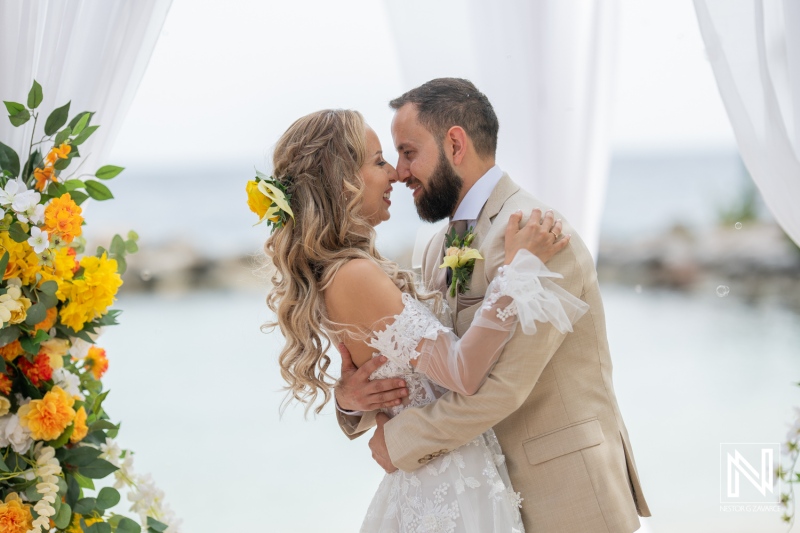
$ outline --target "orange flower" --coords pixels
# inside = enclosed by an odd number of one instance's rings
[[[67,143],[63,143],[58,147],[53,147],[47,155],[45,159],[47,165],[54,165],[58,159],[66,159],[71,151],[71,146]]]
[[[58,313],[57,307],[53,307],[46,310],[46,317],[40,322],[34,326],[34,330],[31,335],[34,335],[40,330],[49,331],[55,324],[57,319]]]
[[[75,237],[81,235],[82,231],[81,225],[83,221],[81,214],[82,210],[71,198],[70,194],[69,193],[57,198],[53,198],[49,205],[45,208],[45,226],[49,234],[61,237],[64,241],[68,243],[72,242]]]
[[[74,422],[74,430],[70,437],[70,442],[74,444],[82,440],[88,434],[88,427],[86,423],[87,419],[87,414],[84,407],[80,407],[77,412]]]
[[[10,395],[12,385],[12,381],[8,375],[4,374],[0,374],[0,393],[6,396]]]
[[[96,379],[100,380],[107,370],[109,365],[105,350],[96,346],[91,346],[85,359],[85,368],[91,371],[95,378]]]
[[[16,340],[0,348],[0,354],[6,361],[11,362],[19,356],[25,353],[19,341]]]
[[[56,386],[40,400],[33,400],[27,404],[20,407],[18,413],[21,425],[29,429],[34,440],[53,440],[59,437],[63,432],[76,417],[76,413],[73,407],[75,400],[60,387]]]
[[[25,533],[33,528],[33,519],[29,505],[23,503],[20,499],[17,493],[8,493],[4,503],[0,503],[0,532],[5,533]]]
[[[36,180],[35,187],[39,192],[43,192],[46,186],[49,181],[57,181],[56,178],[54,168],[51,166],[46,166],[42,169],[38,168],[34,169],[34,176]]]
[[[25,357],[21,358],[18,366],[20,370],[31,382],[34,386],[38,387],[42,381],[49,381],[52,377],[52,368],[50,365],[50,358],[48,354],[44,353],[38,353],[31,364]]]

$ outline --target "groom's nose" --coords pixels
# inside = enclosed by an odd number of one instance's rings
[[[396,170],[398,177],[398,181],[406,183],[405,182],[412,177],[410,170],[410,166],[407,160],[401,155],[398,160]]]

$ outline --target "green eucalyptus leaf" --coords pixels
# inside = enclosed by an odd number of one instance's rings
[[[75,473],[74,477],[79,486],[79,487],[91,490],[95,490],[95,486],[93,480],[79,474]]]
[[[110,509],[111,508],[118,504],[121,498],[119,492],[115,489],[111,487],[103,487],[97,495],[97,507],[102,510]]]
[[[67,450],[61,462],[67,464],[77,467],[86,466],[90,464],[98,458],[102,454],[101,450],[95,448],[84,446],[78,446],[78,447]]]
[[[110,246],[110,250],[113,255],[124,256],[125,252],[125,243],[121,236],[117,234],[112,239]]]
[[[36,485],[30,485],[25,491],[25,495],[28,500],[32,502],[37,502],[42,499],[42,495],[37,490]]]
[[[126,517],[121,517],[117,525],[116,533],[141,533],[141,526],[136,522]]]
[[[0,259],[0,274],[5,273],[9,260],[10,256],[9,257],[9,252],[6,251]],[[2,275],[0,275],[0,278],[2,278]]]
[[[105,185],[98,181],[94,180],[88,180],[85,182],[86,190],[90,197],[96,200],[101,201],[108,200],[113,198],[113,196],[109,189]]]
[[[106,180],[111,179],[115,177],[121,173],[125,169],[122,167],[111,165],[106,165],[97,170],[96,175],[98,179]]]
[[[36,109],[41,103],[43,99],[43,92],[41,86],[35,79],[29,92],[27,100],[27,104],[28,108],[32,109]]]
[[[53,135],[67,123],[71,102],[69,102],[61,107],[56,109],[50,114],[46,120],[44,130],[45,134],[49,136]]]
[[[84,533],[112,533],[111,525],[105,522],[97,522],[89,526],[85,530],[84,528]]]
[[[19,243],[27,241],[30,236],[22,227],[19,222],[14,222],[11,226],[9,230],[9,235],[15,242]]]
[[[127,253],[136,253],[138,250],[138,246],[136,242],[137,241],[129,240],[125,242],[125,246]]]
[[[5,346],[10,343],[18,339],[21,333],[20,328],[16,325],[8,325],[0,330],[0,346]]]
[[[59,146],[63,143],[69,138],[72,133],[70,128],[66,127],[58,132],[54,140],[54,145]]]
[[[30,326],[34,326],[46,318],[46,306],[41,303],[42,302],[37,302],[30,307],[27,312],[25,323]]]
[[[93,479],[102,479],[119,469],[115,466],[104,459],[97,459],[90,464],[79,468],[78,471],[83,476]]]
[[[148,516],[147,519],[147,524],[148,528],[153,530],[158,533],[163,533],[168,527],[168,525],[161,522],[153,518]]]
[[[70,525],[72,518],[72,510],[68,503],[62,503],[60,508],[56,515],[53,518],[55,524],[58,529],[66,529]]]
[[[16,152],[8,146],[0,142],[0,169],[10,172],[10,177],[18,177],[20,170],[20,159]]]
[[[78,500],[75,505],[73,510],[76,514],[85,515],[90,513],[97,508],[97,502],[95,498],[91,497],[86,497]]]
[[[76,137],[72,140],[71,144],[74,146],[80,145],[86,141],[100,126],[88,126]]]
[[[130,230],[127,235],[128,239],[134,241],[138,241],[139,237],[139,236],[135,231],[131,230]]]
[[[38,293],[38,301],[48,309],[55,307],[58,303],[58,299],[55,295],[51,295],[46,293]]]
[[[58,290],[58,283],[54,280],[48,280],[41,284],[38,289],[41,292],[50,295],[55,295]]]

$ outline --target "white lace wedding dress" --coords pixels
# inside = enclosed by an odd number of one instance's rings
[[[519,252],[510,265],[501,268],[487,290],[483,306],[461,340],[441,323],[426,305],[407,294],[403,294],[404,309],[384,330],[374,332],[369,344],[376,350],[373,356],[384,355],[389,360],[372,375],[371,379],[401,377],[406,381],[409,392],[407,404],[384,410],[391,417],[405,409],[424,406],[451,390],[461,394],[474,394],[487,376],[518,324],[526,335],[536,333],[535,321],[550,322],[562,332],[572,331],[572,324],[588,309],[587,305],[548,279],[561,276],[549,271],[538,258],[523,250]],[[470,442],[448,453],[437,456],[413,472],[397,471],[384,477],[370,505],[361,529],[363,533],[523,533],[523,528],[519,509],[525,503],[511,485],[500,446],[492,428]]]

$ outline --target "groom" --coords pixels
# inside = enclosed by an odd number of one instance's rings
[[[557,284],[589,304],[589,312],[575,324],[573,333],[562,334],[550,324],[541,324],[536,334],[528,337],[518,328],[481,389],[471,397],[450,392],[426,407],[405,410],[390,421],[383,413],[348,414],[337,410],[340,426],[353,439],[378,422],[370,445],[375,459],[388,473],[398,468],[409,472],[466,443],[493,426],[504,453],[514,490],[521,492],[523,520],[527,533],[628,533],[639,528],[638,516],[649,516],[625,426],[614,393],[604,315],[593,258],[566,221],[563,233],[574,233],[570,245],[548,262],[548,268],[563,275]],[[440,231],[427,245],[422,266],[423,281],[428,288],[445,291],[454,316],[455,333],[463,335],[481,305],[485,290],[504,259],[504,229],[511,214],[521,209],[526,216],[544,205],[521,188],[495,165],[498,122],[489,100],[466,79],[434,79],[390,102],[396,112],[391,131],[399,154],[397,172],[413,193],[419,217],[430,222],[450,217],[450,227],[474,226],[476,235],[473,245],[485,259],[477,261],[466,293],[450,297],[442,263],[445,230]],[[406,392],[397,379],[367,382],[379,358],[355,370],[344,352],[342,376],[335,393],[339,408],[368,410],[397,402]]]

